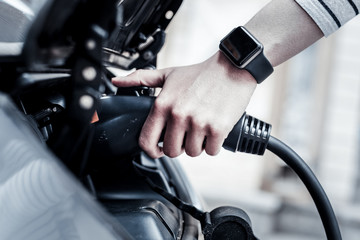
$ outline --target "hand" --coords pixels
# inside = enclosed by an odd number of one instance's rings
[[[199,156],[204,149],[208,155],[217,155],[225,139],[243,113],[256,87],[257,83],[247,71],[238,69],[231,64],[221,52],[217,53],[207,60],[201,63],[184,67],[177,67],[158,70],[138,70],[125,77],[113,77],[113,84],[119,87],[140,86],[163,87],[156,100],[142,129],[139,140],[140,147],[152,158],[158,158],[164,154],[170,157],[177,157],[185,151],[189,156]],[[164,137],[163,147],[158,146],[159,139],[164,128],[166,129]]]

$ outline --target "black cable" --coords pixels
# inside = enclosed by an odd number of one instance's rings
[[[338,240],[342,239],[336,217],[329,200],[321,185],[312,171],[302,158],[288,146],[279,140],[271,136],[270,137],[271,125],[246,114],[244,114],[230,133],[223,146],[226,150],[250,153],[259,155],[263,155],[266,149],[268,149],[283,160],[289,167],[293,169],[305,185],[309,192],[318,210],[328,239],[331,240]]]
[[[338,223],[336,217],[329,200],[324,190],[321,185],[312,171],[302,158],[288,146],[286,144],[274,137],[270,136],[267,147],[268,150],[272,152],[279,157],[291,168],[292,168],[302,181],[308,190],[316,206],[321,218],[328,240],[340,240],[342,239]]]
[[[151,179],[147,177],[145,177],[146,180],[149,185],[154,191],[158,193],[166,199],[173,204],[179,209],[189,214],[193,217],[198,220],[203,224],[205,217],[206,213],[202,211],[194,206],[183,201],[179,198],[153,183]]]
[[[192,205],[185,202],[176,196],[169,192],[163,188],[155,184],[151,179],[151,178],[142,173],[139,168],[137,163],[134,160],[133,164],[135,171],[145,180],[152,190],[159,194],[179,209],[189,214],[196,219],[200,221],[202,225],[206,223],[208,215],[208,213],[204,212],[201,210]]]

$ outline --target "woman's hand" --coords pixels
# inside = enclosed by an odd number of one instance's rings
[[[139,140],[140,147],[152,158],[158,158],[164,154],[170,157],[177,157],[185,151],[189,156],[199,156],[204,149],[208,155],[217,155],[225,139],[245,110],[257,84],[255,80],[248,72],[234,67],[220,51],[207,60],[201,63],[184,67],[177,67],[158,70],[139,70],[125,77],[113,77],[113,84],[119,87],[140,86],[163,87],[156,100],[142,129]],[[158,146],[159,138],[165,128],[163,147]]]

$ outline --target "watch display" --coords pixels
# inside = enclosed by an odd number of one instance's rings
[[[249,34],[246,29],[242,27],[238,27],[233,30],[229,35],[222,40],[220,45],[220,49],[229,53],[228,57],[230,56],[232,61],[235,61],[237,66],[243,69],[247,64],[250,61],[258,54],[259,54],[262,49],[262,44]],[[241,48],[237,47],[241,44]]]

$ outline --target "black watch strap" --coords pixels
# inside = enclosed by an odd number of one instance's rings
[[[248,64],[243,68],[246,70],[254,77],[258,84],[260,84],[262,82],[274,71],[272,66],[271,64],[264,55],[263,51],[262,51]]]

